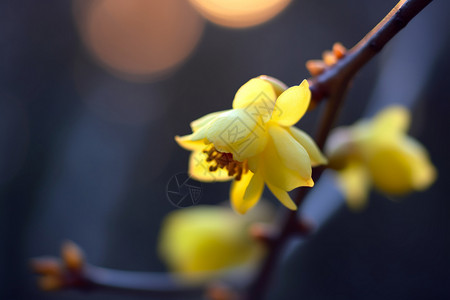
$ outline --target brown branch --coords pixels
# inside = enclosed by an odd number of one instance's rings
[[[83,251],[74,243],[70,241],[65,241],[61,248],[61,258],[53,257],[46,257],[36,258],[31,261],[31,266],[35,273],[39,274],[38,283],[41,289],[48,291],[67,289],[90,290],[99,290],[119,292],[123,292],[129,294],[135,293],[144,294],[148,296],[182,297],[202,296],[205,291],[205,285],[183,285],[174,278],[173,274],[152,272],[142,272],[122,271],[102,268],[85,263]]]
[[[94,288],[102,290],[130,293],[142,293],[148,296],[171,297],[178,297],[182,296],[187,298],[195,296],[202,296],[206,287],[198,285],[192,286],[187,285],[185,286],[176,281],[171,274],[166,273],[146,272],[125,271],[102,268],[94,266],[87,266],[83,275],[87,288]]]
[[[376,26],[355,46],[351,50],[347,52],[345,57],[339,61],[333,66],[320,75],[310,80],[311,86],[312,98],[313,102],[318,102],[324,98],[328,97],[343,85],[346,85],[356,73],[359,70],[373,57],[382,50],[384,46],[424,8],[433,0],[403,0],[398,3],[380,23]]]
[[[391,10],[387,16],[340,60],[334,65],[316,77],[309,80],[312,94],[312,102],[315,104],[325,98],[329,98],[327,105],[321,119],[318,132],[316,136],[316,141],[320,149],[323,149],[326,140],[342,105],[349,83],[356,73],[373,57],[413,18],[433,0],[402,0]],[[246,299],[253,300],[263,299],[287,240],[296,234],[299,222],[296,211],[288,211],[280,226],[278,233],[269,245],[268,254],[254,280],[250,285],[246,295]],[[300,205],[310,188],[300,188],[295,199],[296,204]],[[319,168],[313,171],[314,181],[318,180],[325,168]]]
[[[328,68],[321,74],[309,80],[313,104],[318,102],[325,98],[329,98],[325,111],[321,119],[316,139],[318,146],[322,149],[342,104],[349,83],[356,73],[374,56],[383,48],[385,44],[401,30],[414,17],[433,0],[401,0],[382,21],[341,59],[334,65]],[[168,275],[163,273],[141,273],[110,270],[87,265],[74,245],[68,244],[63,251],[62,260],[54,258],[34,260],[33,266],[36,272],[42,275],[41,287],[48,290],[63,288],[92,289],[101,289],[130,292],[142,292],[148,294],[162,296],[198,295],[202,294],[205,287],[189,287],[181,286]],[[284,215],[268,246],[268,254],[263,262],[259,271],[253,281],[249,284],[245,298],[259,300],[263,299],[287,240],[296,235],[306,235],[309,227],[302,220],[298,220],[296,212],[284,210]],[[294,202],[300,205],[310,188],[300,188]],[[313,180],[317,181],[325,168],[316,168],[313,173]]]

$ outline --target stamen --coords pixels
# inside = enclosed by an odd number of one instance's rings
[[[235,162],[231,162],[227,167],[228,171],[228,175],[231,176],[233,176],[236,172],[236,166]]]
[[[241,162],[237,161],[233,159],[233,155],[230,153],[226,153],[217,151],[214,146],[211,145],[203,150],[203,153],[207,154],[206,162],[212,163],[209,167],[209,171],[212,172],[216,171],[219,168],[227,170],[229,176],[235,176],[235,180],[240,180],[243,174],[246,174],[248,171],[248,166],[247,161]]]

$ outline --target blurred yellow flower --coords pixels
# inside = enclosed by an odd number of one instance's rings
[[[406,135],[410,120],[410,114],[406,108],[398,106],[392,106],[383,110],[371,120],[363,120],[351,127],[338,128],[331,134],[326,147],[330,162],[330,167],[338,170],[338,182],[347,199],[349,206],[355,209],[360,209],[366,204],[369,190],[371,185],[387,195],[402,195],[415,190],[424,190],[432,184],[436,177],[436,171],[430,160],[426,149],[417,141]]]
[[[233,109],[209,114],[191,123],[192,134],[175,138],[179,145],[192,152],[189,164],[189,173],[195,179],[202,181],[224,181],[234,179],[231,188],[231,201],[234,209],[242,214],[255,205],[262,194],[265,183],[278,200],[293,211],[297,208],[287,192],[297,187],[314,185],[311,175],[311,166],[325,164],[326,160],[312,139],[304,132],[294,126],[304,114],[309,106],[311,95],[308,83],[305,79],[301,84],[288,89],[284,83],[267,76],[260,76],[249,81],[238,90],[233,101]]]
[[[197,283],[217,278],[229,274],[237,268],[242,271],[249,269],[259,261],[264,252],[262,245],[250,237],[247,226],[256,221],[268,221],[272,218],[265,206],[260,207],[243,217],[236,214],[229,208],[220,206],[210,206],[205,205],[186,208],[172,212],[164,220],[160,234],[159,245],[159,254],[173,272],[181,279],[189,283]]]

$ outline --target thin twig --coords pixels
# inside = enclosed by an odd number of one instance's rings
[[[402,0],[391,10],[387,16],[354,47],[346,53],[346,56],[320,75],[309,80],[312,94],[312,101],[317,103],[324,98],[329,98],[325,111],[321,119],[316,141],[320,149],[323,149],[326,140],[342,105],[349,83],[356,73],[373,57],[403,28],[424,8],[433,0]],[[280,226],[278,233],[268,247],[268,254],[254,280],[249,286],[246,299],[253,300],[262,300],[265,294],[287,240],[298,233],[299,222],[296,211],[288,211]],[[310,188],[300,188],[295,200],[296,204],[300,205]],[[313,177],[315,181],[319,179],[324,169],[319,168],[314,171]]]
[[[403,0],[398,3],[380,23],[376,26],[355,46],[351,50],[347,52],[345,57],[336,64],[317,77],[310,79],[310,87],[312,94],[312,98],[313,102],[317,102],[331,95],[342,85],[348,83],[355,74],[359,70],[373,57],[382,50],[384,46],[424,8],[433,0]]]
[[[343,101],[349,83],[356,73],[374,56],[383,48],[385,44],[401,30],[414,17],[433,0],[401,0],[386,17],[339,61],[320,75],[309,80],[312,94],[312,101],[317,103],[325,98],[329,98],[325,111],[321,119],[316,141],[319,147],[323,149],[326,139],[333,125]],[[192,295],[201,295],[204,287],[182,287],[168,275],[159,273],[142,273],[118,271],[86,265],[81,272],[71,272],[63,274],[65,278],[74,284],[67,287],[83,289],[102,289],[129,292],[144,292],[148,294],[161,296]],[[268,254],[256,276],[247,289],[246,298],[250,299],[261,300],[265,294],[287,240],[294,236],[307,233],[302,225],[302,221],[298,220],[296,212],[285,210],[277,231],[268,247]],[[300,206],[310,188],[300,188],[294,201]],[[46,262],[39,265],[44,267],[42,273],[58,271],[59,265],[49,268]],[[317,181],[325,168],[316,168],[313,172],[313,180]]]
[[[123,292],[129,294],[144,294],[148,296],[182,297],[186,298],[195,296],[198,297],[204,294],[206,286],[203,284],[183,284],[178,280],[176,280],[176,275],[171,273],[153,272],[140,272],[116,270],[98,267],[85,263],[84,258],[77,254],[82,253],[81,249],[71,241],[68,248],[67,242],[63,244],[61,258],[55,257],[41,257],[32,259],[31,264],[32,269],[39,275],[38,281],[40,288],[47,291],[63,289],[92,290],[98,290],[118,292]],[[64,250],[76,249],[77,252],[69,252]]]
[[[85,287],[90,288],[101,289],[111,291],[116,291],[124,292],[128,294],[133,293],[142,293],[148,296],[153,296],[178,297],[182,296],[187,298],[195,296],[200,296],[204,294],[205,287],[200,285],[182,285],[175,280],[173,276],[167,273],[136,272],[132,271],[124,271],[102,268],[94,266],[88,266],[85,270],[83,276],[86,284]]]

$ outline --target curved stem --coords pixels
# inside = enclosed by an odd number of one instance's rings
[[[330,98],[324,111],[316,138],[317,145],[322,149],[342,105],[350,81],[361,68],[383,48],[385,44],[401,30],[414,17],[433,0],[401,0],[386,17],[339,61],[320,75],[309,80],[313,102],[318,102],[325,98]],[[84,289],[103,289],[129,292],[140,292],[153,295],[164,296],[186,296],[202,295],[204,286],[190,287],[181,286],[168,275],[163,273],[145,273],[111,270],[87,265],[82,271],[65,274],[64,278],[70,281],[69,287]],[[308,231],[299,229],[302,223],[298,220],[296,211],[285,211],[277,232],[268,246],[268,253],[253,281],[249,284],[245,298],[259,300],[263,299],[285,245],[287,241],[295,235],[304,235]],[[310,188],[300,188],[295,199],[296,204],[300,205]],[[314,181],[318,180],[325,168],[316,168],[313,172]],[[46,266],[43,273],[52,272],[59,267]]]
[[[368,33],[360,42],[347,52],[345,57],[339,61],[333,66],[317,77],[310,79],[310,87],[312,94],[312,101],[317,102],[333,94],[340,86],[348,84],[351,79],[367,62],[383,49],[384,46],[422,10],[433,0],[401,0],[386,16],[383,20]]]
[[[414,17],[433,0],[402,0],[391,10],[387,16],[364,37],[360,42],[347,52],[345,57],[320,75],[309,80],[312,94],[312,101],[317,102],[328,96],[329,100],[320,121],[319,129],[316,135],[316,141],[320,149],[323,149],[326,140],[342,105],[349,83],[356,73],[373,57]],[[299,222],[296,211],[288,211],[279,228],[278,234],[269,246],[268,254],[254,280],[250,285],[245,299],[259,300],[263,299],[287,240],[298,232]],[[300,205],[310,188],[300,188],[295,200],[296,204]],[[313,173],[313,180],[318,180],[325,168],[317,168]]]
[[[83,273],[83,278],[86,288],[105,289],[103,290],[120,291],[130,293],[144,293],[147,295],[172,297],[173,296],[182,296],[186,297],[191,296],[201,296],[204,292],[204,286],[184,286],[177,282],[173,277],[166,273],[139,272],[115,270],[97,267],[95,266],[87,266]]]

